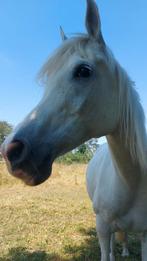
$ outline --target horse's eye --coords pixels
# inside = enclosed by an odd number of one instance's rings
[[[83,78],[89,78],[92,74],[93,71],[90,65],[84,64],[80,64],[82,65],[79,65],[76,69],[74,73],[74,78],[80,79]]]

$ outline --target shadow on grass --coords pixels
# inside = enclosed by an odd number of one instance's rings
[[[71,260],[78,261],[96,261],[100,260],[100,249],[98,243],[98,241],[95,229],[93,228],[87,230],[83,228],[82,228],[78,231],[85,237],[86,237],[84,242],[77,246],[78,245],[68,245],[64,248],[64,252],[72,257],[69,261],[73,261]]]
[[[80,245],[79,246],[69,245],[65,247],[65,254],[69,254],[73,257],[68,261],[74,260],[75,261],[96,261],[101,260],[100,255],[100,248],[99,246],[95,228],[91,228],[87,230],[82,228],[78,231],[85,236],[86,236],[86,238],[84,242]],[[141,261],[141,251],[140,240],[136,238],[138,237],[135,235],[135,236],[131,234],[129,236],[129,251],[130,255],[129,257],[124,259],[121,255],[122,253],[122,244],[116,242],[115,252],[115,256],[117,261]]]
[[[76,245],[70,244],[62,247],[65,255],[68,258],[63,258],[57,254],[55,253],[47,253],[43,251],[39,251],[31,252],[24,248],[18,247],[20,248],[12,248],[7,255],[8,256],[0,257],[0,261],[96,261],[100,260],[100,249],[99,247],[95,229],[91,228],[88,230],[82,228],[78,231],[85,237],[85,241],[79,245]],[[125,259],[121,257],[121,245],[117,243],[116,246],[116,257],[117,261],[123,261],[121,260],[130,261],[140,261],[141,259],[140,254],[141,250],[140,246],[140,242],[133,237],[135,236],[130,235],[129,238],[129,245],[130,257],[126,258]]]
[[[12,248],[7,255],[8,256],[0,257],[0,261],[66,261],[66,260],[61,258],[56,254],[49,254],[43,251],[39,251],[31,252],[29,251],[25,248],[17,247],[19,248]]]

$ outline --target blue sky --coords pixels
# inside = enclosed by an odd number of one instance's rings
[[[85,31],[84,22],[86,4],[86,0],[0,0],[0,92],[1,96],[0,103],[0,120],[5,120],[14,125],[21,121],[28,112],[38,103],[41,98],[43,91],[41,87],[37,85],[35,78],[39,69],[48,56],[61,42],[59,32],[59,25],[62,25],[67,34]],[[115,0],[97,0],[101,16],[102,29],[105,40],[119,61],[126,69],[131,77],[136,83],[136,87],[141,97],[141,101],[145,110],[145,114],[147,115],[147,23],[147,4],[146,0],[125,0],[121,1]]]

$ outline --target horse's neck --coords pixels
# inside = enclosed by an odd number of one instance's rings
[[[125,140],[122,138],[116,132],[115,134],[107,136],[107,139],[109,147],[111,152],[114,165],[116,169],[116,172],[121,176],[124,181],[130,188],[131,189],[136,189],[136,186],[138,186],[141,176],[141,170],[139,164],[133,162],[131,155],[128,148],[125,145]]]

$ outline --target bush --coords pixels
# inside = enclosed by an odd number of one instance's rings
[[[93,154],[91,150],[90,150],[86,144],[83,144],[81,145],[76,149],[71,152],[64,154],[66,155],[60,156],[57,160],[57,162],[66,164],[79,163],[88,163],[91,158],[92,158]]]

